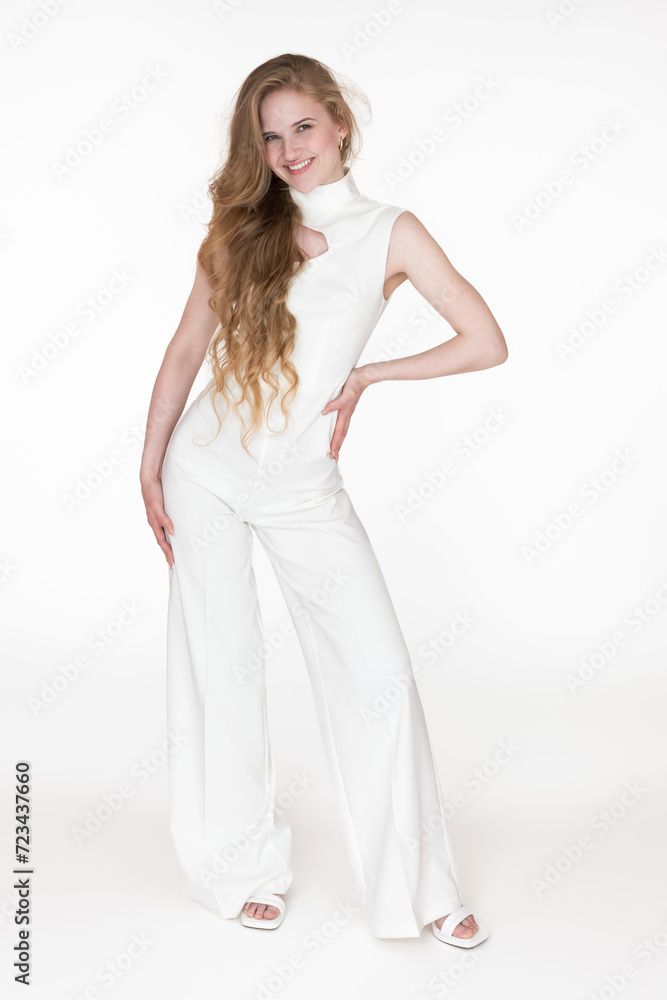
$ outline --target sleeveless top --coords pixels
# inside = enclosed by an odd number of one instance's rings
[[[246,444],[256,462],[254,469],[267,467],[290,449],[297,456],[299,495],[325,496],[341,488],[343,480],[337,464],[328,454],[338,413],[321,414],[327,402],[337,397],[388,303],[383,294],[387,258],[392,226],[404,208],[374,200],[360,193],[348,166],[342,178],[304,193],[290,187],[291,196],[302,210],[304,226],[323,233],[329,247],[324,253],[307,261],[303,269],[292,279],[286,305],[298,321],[291,360],[300,376],[297,391],[288,408],[288,424],[280,409],[280,400],[288,382],[276,371],[281,387],[261,430]],[[231,406],[218,396],[214,403],[224,423],[211,447],[215,453],[216,468],[237,483],[248,480],[254,466],[239,442],[242,426]],[[177,424],[169,449],[177,448],[183,461],[210,449],[198,448],[185,455],[182,448],[186,436],[192,444],[205,445],[219,428],[211,409],[213,378]],[[275,490],[287,489],[293,478],[293,471],[279,479]],[[240,399],[240,387],[235,383],[229,386],[234,400]]]
[[[356,364],[388,301],[384,299],[383,291],[390,236],[394,221],[405,209],[371,199],[360,193],[350,171],[347,167],[344,177],[304,193],[290,187],[290,194],[302,211],[304,224],[309,228],[324,233],[329,247],[325,253],[310,260],[292,282],[287,301],[288,307],[297,319],[296,347],[292,359],[303,387],[327,389],[335,396]]]

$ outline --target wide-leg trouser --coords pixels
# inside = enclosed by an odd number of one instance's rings
[[[408,652],[383,575],[366,532],[344,488],[297,509],[271,509],[270,496],[247,520],[173,457],[162,470],[165,507],[175,526],[168,610],[167,710],[169,727],[187,740],[169,759],[170,828],[188,894],[224,918],[237,917],[250,894],[287,891],[292,880],[290,827],[273,805],[276,794],[273,757],[267,729],[262,622],[252,563],[252,529],[268,554],[288,606],[308,670],[331,783],[354,876],[373,934],[378,937],[417,937],[427,923],[453,911],[463,903],[447,829],[442,796],[423,711]]]

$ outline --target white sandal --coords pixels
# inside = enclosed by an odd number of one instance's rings
[[[272,919],[250,917],[243,909],[240,914],[242,924],[249,927],[257,927],[267,929],[273,929],[278,927],[282,922],[284,918],[286,909],[285,902],[282,897],[275,894],[268,894],[264,895],[253,895],[246,900],[246,903],[258,903],[276,907],[280,910],[279,915]]]
[[[433,934],[440,940],[446,943],[465,948],[470,948],[479,944],[488,938],[490,932],[486,928],[480,925],[478,931],[470,937],[466,938],[462,938],[453,936],[453,932],[457,925],[466,917],[472,915],[474,911],[462,906],[447,916],[440,929],[433,920],[432,924]]]

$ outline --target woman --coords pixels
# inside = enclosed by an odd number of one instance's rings
[[[290,827],[274,809],[275,777],[266,721],[262,625],[251,561],[253,529],[274,565],[308,668],[330,776],[357,885],[376,937],[417,937],[428,921],[439,940],[470,948],[489,936],[464,905],[454,866],[436,769],[408,652],[378,561],[345,489],[337,461],[356,405],[365,387],[384,379],[420,379],[489,368],[507,359],[505,339],[486,305],[412,213],[360,194],[347,164],[359,133],[343,84],[318,60],[286,53],[251,71],[238,92],[230,126],[228,156],[209,186],[215,210],[197,257],[195,284],[155,380],[140,476],[147,517],[170,566],[167,684],[169,726],[188,737],[170,761],[170,827],[188,895],[226,919],[240,915],[244,925],[269,929],[279,925],[285,914],[284,896],[292,881]],[[407,278],[458,334],[452,340],[415,356],[354,367],[393,290]],[[212,379],[179,420],[205,355],[212,362]],[[397,682],[403,694],[370,723],[367,708]]]

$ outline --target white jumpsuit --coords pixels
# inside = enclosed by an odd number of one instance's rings
[[[224,422],[217,438],[209,444],[218,425],[209,400],[213,379],[185,411],[168,444],[162,470],[165,510],[173,522],[167,637],[167,707],[169,728],[188,739],[169,759],[170,828],[188,894],[223,918],[237,917],[251,894],[288,891],[292,881],[290,828],[274,804],[276,793],[273,757],[267,731],[262,622],[251,561],[253,529],[275,569],[307,666],[332,787],[355,881],[375,937],[417,937],[427,923],[453,911],[463,903],[445,820],[441,789],[408,651],[378,561],[346,490],[337,462],[327,454],[338,412],[322,415],[323,406],[339,394],[386,305],[382,292],[392,224],[404,209],[363,196],[347,167],[343,178],[305,193],[290,189],[308,227],[324,233],[330,249],[307,263],[291,284],[287,305],[298,321],[293,359],[300,381],[287,431],[276,401],[268,425],[248,445],[256,461],[240,445],[241,423],[220,397],[216,403]]]

